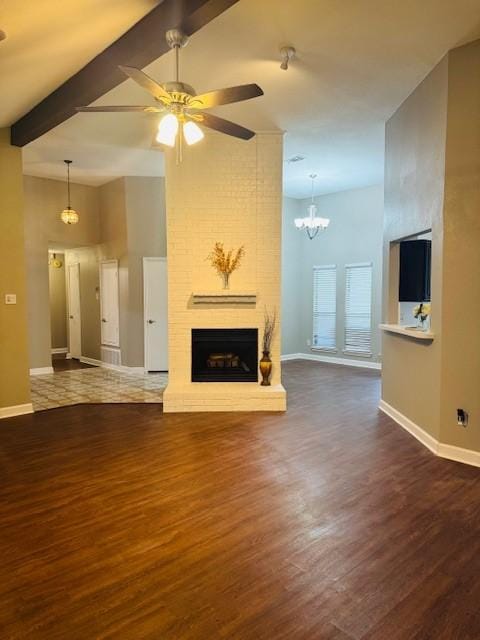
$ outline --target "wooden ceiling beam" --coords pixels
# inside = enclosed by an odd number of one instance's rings
[[[165,0],[156,7],[79,71],[39,103],[29,112],[11,126],[11,144],[21,147],[36,139],[72,116],[76,113],[76,107],[88,105],[126,80],[124,73],[119,70],[118,65],[133,66],[142,69],[165,53],[169,51],[165,38],[165,32],[172,28],[180,28],[189,36],[193,34],[236,3],[239,0]]]

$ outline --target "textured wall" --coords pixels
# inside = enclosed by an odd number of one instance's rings
[[[27,297],[24,252],[24,221],[22,191],[22,165],[21,150],[10,145],[10,129],[0,129],[0,192],[2,196],[0,203],[0,415],[23,410],[19,406],[30,403],[30,393],[28,373],[28,347],[26,314],[27,306]],[[4,295],[11,292],[17,295],[17,305],[5,305]],[[7,407],[17,407],[17,409],[6,410]]]
[[[49,261],[49,285],[50,307],[51,343],[52,349],[64,348],[68,347],[67,326],[66,275],[65,264],[65,255],[62,253],[55,253],[56,259],[62,263],[62,267],[55,267]],[[53,259],[53,253],[49,256]]]
[[[384,251],[384,276],[383,313],[385,321],[397,323],[398,289],[398,277],[394,265],[399,256],[394,252],[391,266],[390,260],[391,243],[432,228],[432,305],[431,328],[437,335],[435,341],[430,343],[384,332],[382,352],[382,399],[438,440],[439,434],[439,404],[442,331],[441,327],[444,177],[445,173],[445,147],[447,124],[447,101],[448,63],[445,57],[406,100],[386,124]]]
[[[125,365],[136,367],[141,367],[144,363],[144,324],[143,301],[143,257],[166,257],[166,219],[165,196],[165,179],[160,177],[125,177],[125,187],[127,226],[129,299],[128,334],[128,350],[125,356]]]
[[[382,248],[383,226],[383,185],[377,185],[361,189],[348,190],[315,198],[319,216],[330,218],[330,224],[326,232],[320,232],[314,240],[310,240],[304,231],[297,230],[288,211],[284,212],[290,219],[284,233],[287,237],[295,234],[298,244],[284,255],[284,268],[289,274],[288,278],[296,280],[282,293],[291,299],[289,306],[296,315],[287,325],[287,329],[294,332],[293,339],[285,340],[285,345],[296,346],[296,351],[282,351],[282,353],[313,353],[307,343],[312,340],[313,294],[313,265],[337,264],[337,350],[334,354],[318,351],[321,355],[360,360],[364,362],[379,362],[381,351],[381,339],[378,327],[381,317]],[[343,353],[344,342],[345,275],[345,263],[373,262],[372,303],[372,358],[358,357]],[[298,215],[305,216],[311,199],[298,201]]]
[[[302,316],[301,309],[301,289],[300,285],[301,269],[301,253],[302,239],[300,233],[294,226],[294,218],[301,216],[301,200],[284,197],[282,216],[282,336],[281,351],[282,355],[297,353],[301,351],[302,340],[301,335]]]
[[[71,188],[72,206],[78,211],[80,218],[78,225],[65,225],[60,218],[60,214],[66,205],[66,182],[28,176],[23,176],[25,224],[25,239],[28,294],[28,328],[30,351],[30,368],[38,368],[51,366],[51,341],[48,260],[48,248],[53,244],[63,248],[93,245],[99,242],[100,237],[98,195],[97,188],[72,183]]]
[[[198,146],[185,150],[183,162],[177,166],[173,153],[168,153],[166,177],[169,308],[169,384],[164,396],[165,410],[262,409],[284,408],[285,396],[280,384],[280,325],[277,330],[272,349],[273,368],[272,387],[266,388],[254,383],[191,383],[191,329],[206,327],[258,327],[262,336],[264,308],[275,309],[280,317],[280,283],[282,180],[282,133],[256,135],[249,143],[216,133],[209,135]],[[191,303],[192,291],[221,291],[221,281],[206,259],[216,241],[224,242],[226,248],[236,248],[244,244],[246,253],[242,267],[231,276],[231,291],[256,291],[258,298],[255,308],[220,307],[205,309],[194,308]]]
[[[443,443],[480,451],[480,208],[480,40],[449,52],[448,108],[447,123],[443,258],[442,366],[440,420],[440,439]],[[469,424],[466,429],[456,425],[456,410],[459,406],[469,412]]]

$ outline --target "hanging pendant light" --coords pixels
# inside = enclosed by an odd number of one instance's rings
[[[61,219],[65,224],[70,225],[77,224],[79,220],[79,216],[77,212],[71,207],[70,196],[70,164],[73,162],[70,160],[63,160],[67,167],[67,194],[68,206],[62,211],[61,215]]]
[[[311,203],[308,207],[308,216],[301,218],[295,218],[294,222],[297,229],[305,229],[310,240],[316,237],[316,236],[320,230],[325,230],[328,226],[330,221],[329,219],[316,216],[317,208],[314,202],[314,181],[317,176],[316,174],[310,174],[309,177],[312,181],[311,190]]]

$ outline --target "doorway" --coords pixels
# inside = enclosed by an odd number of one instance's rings
[[[80,267],[79,263],[68,264],[67,296],[68,312],[69,346],[69,353],[72,358],[80,359],[82,355],[81,328],[81,311],[80,288]]]
[[[143,262],[144,288],[144,367],[146,372],[168,371],[168,326],[167,303],[167,259],[159,257],[144,257]]]

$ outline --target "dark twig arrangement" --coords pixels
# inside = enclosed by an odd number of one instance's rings
[[[276,312],[275,308],[271,316],[265,307],[264,320],[263,346],[263,351],[270,352],[273,337],[276,325]]]

